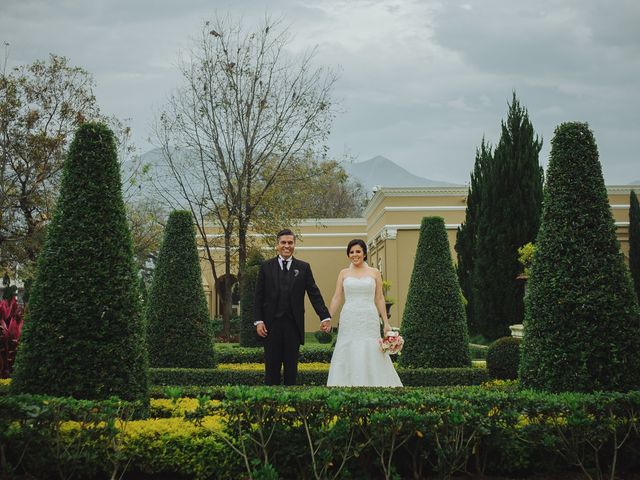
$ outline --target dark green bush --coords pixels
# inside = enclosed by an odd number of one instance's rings
[[[513,337],[502,337],[491,344],[488,349],[486,357],[486,366],[491,378],[502,380],[512,380],[517,379],[518,375],[519,359],[520,345],[523,341],[519,338]]]
[[[319,344],[328,344],[332,343],[333,339],[333,335],[329,332],[325,332],[321,330],[317,330],[319,331],[314,332],[314,335]]]
[[[148,297],[146,312],[148,327],[149,359],[151,366],[160,367],[206,368],[215,366],[213,330],[203,289],[201,271],[192,216],[189,211],[175,211],[170,214],[166,227],[163,242],[159,252],[152,284]]]
[[[162,368],[150,368],[152,384],[158,386],[176,385],[181,386],[259,385],[264,385],[264,371],[255,369],[226,369],[222,368],[210,369]],[[399,368],[398,373],[404,386],[443,386],[466,385],[478,385],[489,379],[487,369],[477,368],[463,368],[423,369]],[[299,371],[297,379],[299,385],[326,385],[328,373],[326,369],[312,371],[306,370]]]
[[[91,399],[102,399],[115,395],[123,399],[144,401],[147,397],[148,385],[146,334],[142,316],[133,248],[121,192],[120,168],[113,133],[104,125],[86,122],[76,133],[64,165],[60,193],[44,246],[39,256],[36,277],[31,292],[29,310],[16,360],[12,389],[17,392],[55,395]]]
[[[425,217],[422,221],[416,255],[404,312],[401,332],[405,340],[403,352],[398,362],[403,366],[425,368],[467,367],[471,365],[466,317],[460,288],[453,264],[443,218],[439,217]]]
[[[262,347],[241,347],[236,344],[229,344],[217,343],[215,347],[216,351],[216,357],[219,363],[223,364],[228,363],[262,363],[264,360],[264,351]],[[300,363],[310,363],[314,362],[329,363],[332,355],[332,349],[331,345],[323,344],[307,344],[301,346],[299,360]]]
[[[240,303],[241,307],[240,330],[240,345],[244,347],[254,347],[262,345],[256,332],[256,328],[253,324],[254,320],[254,300],[255,288],[261,263],[265,260],[259,250],[253,250],[249,255],[249,257],[241,275],[240,286],[241,298]]]
[[[448,478],[475,472],[479,476],[535,477],[574,475],[578,468],[585,476],[626,478],[625,473],[640,468],[638,456],[640,392],[584,394],[549,394],[545,392],[502,390],[479,387],[429,388],[341,388],[211,387],[197,391],[201,406],[170,423],[162,423],[161,436],[152,427],[156,420],[138,424],[125,437],[112,419],[127,416],[126,406],[115,400],[108,402],[85,402],[47,397],[0,397],[0,444],[5,462],[0,473],[4,477],[50,478],[53,471],[66,478],[104,478],[117,477],[127,465],[127,473],[163,474],[170,479],[179,475],[200,480],[211,478],[247,478],[250,470],[275,471],[279,478]],[[209,415],[226,418],[216,426],[198,424]],[[70,435],[67,420],[76,420],[78,429]]]
[[[520,368],[520,379],[526,387],[558,391],[630,390],[640,388],[640,312],[628,269],[620,252],[594,137],[586,123],[566,123],[557,127],[553,140],[547,176],[542,217],[525,300],[526,310]]]

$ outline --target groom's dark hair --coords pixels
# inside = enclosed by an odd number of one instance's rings
[[[367,260],[367,246],[365,242],[361,239],[353,239],[348,243],[347,250],[347,255],[348,257],[351,249],[354,245],[358,245],[362,248],[364,256],[364,260]]]
[[[287,235],[290,235],[294,237],[294,241],[295,239],[295,235],[292,230],[291,230],[287,228],[285,229],[283,229],[277,233],[277,239],[279,242],[280,237]]]

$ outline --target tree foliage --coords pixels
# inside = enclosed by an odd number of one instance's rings
[[[520,373],[521,382],[527,387],[559,391],[631,390],[640,387],[640,313],[628,269],[620,252],[594,137],[586,123],[565,123],[556,128],[549,161],[542,219],[528,285]]]
[[[506,120],[502,122],[501,137],[490,159],[484,164],[476,220],[476,236],[473,246],[472,299],[473,318],[480,334],[492,340],[509,334],[509,325],[521,323],[524,315],[524,282],[516,277],[523,271],[518,259],[518,248],[534,240],[538,229],[542,202],[543,174],[538,158],[542,143],[535,134],[526,109],[519,102],[514,92]]]
[[[148,401],[148,380],[145,326],[141,313],[137,276],[133,259],[133,250],[122,197],[120,174],[115,141],[112,133],[104,124],[84,123],[76,133],[64,165],[60,193],[44,247],[40,255],[22,340],[18,353],[12,387],[19,392],[92,399],[102,399],[114,395],[123,399]]]
[[[637,298],[640,300],[640,206],[635,191],[631,190],[630,195],[629,224],[629,267],[632,277]]]
[[[213,342],[213,332],[202,284],[202,278],[192,216],[188,211],[174,211],[169,216],[146,307],[146,319],[148,327],[149,360],[152,367],[188,368],[209,368],[215,365]]]
[[[157,176],[160,182],[165,181],[164,195],[173,205],[191,211],[206,249],[215,280],[224,275],[225,281],[231,281],[234,266],[231,257],[237,252],[237,264],[241,269],[246,262],[247,234],[262,211],[265,198],[279,176],[288,171],[294,161],[321,144],[328,134],[333,111],[330,95],[336,76],[326,69],[313,67],[314,51],[295,59],[288,55],[289,35],[279,22],[268,19],[253,29],[231,19],[218,17],[212,22],[206,22],[187,60],[180,68],[184,83],[169,100],[157,123],[156,138],[163,152],[163,164]],[[223,231],[222,240],[225,253],[224,272],[219,275],[205,230],[213,222]],[[226,335],[231,311],[231,285],[226,284],[223,302]]]
[[[81,67],[72,66],[67,58],[53,54],[46,60],[38,60],[28,65],[21,65],[9,71],[3,70],[0,75],[0,267],[16,272],[21,279],[25,280],[32,276],[35,261],[44,241],[46,227],[52,216],[54,201],[58,194],[62,169],[73,132],[86,121],[97,120],[108,123],[115,132],[120,161],[129,160],[128,172],[123,182],[125,196],[139,175],[141,166],[132,155],[136,149],[130,141],[131,131],[128,125],[114,117],[108,118],[101,114],[93,90],[96,85],[91,74]]]
[[[476,151],[474,169],[471,175],[467,198],[467,206],[464,221],[458,229],[456,239],[455,249],[457,254],[457,264],[456,269],[460,285],[464,296],[467,301],[465,306],[469,331],[473,334],[478,333],[479,329],[474,320],[473,313],[474,302],[473,297],[472,278],[474,267],[475,246],[477,234],[478,213],[481,194],[483,190],[484,180],[484,175],[492,158],[491,146],[483,138],[481,145]]]
[[[452,261],[444,220],[440,217],[425,217],[422,221],[413,270],[410,282],[402,323],[402,333],[406,341],[400,361],[403,366],[424,368],[467,367],[471,364],[468,342],[468,332],[461,292]]]
[[[44,238],[46,224],[51,217],[65,154],[72,135],[76,128],[88,119],[98,118],[99,112],[93,92],[94,81],[84,69],[70,66],[67,58],[51,55],[48,61],[38,61],[2,74],[0,78],[0,192],[0,253],[3,266],[34,261]]]
[[[247,347],[255,347],[260,345],[254,324],[254,294],[260,267],[265,258],[258,249],[254,249],[249,256],[241,275],[240,288],[240,293],[241,297],[240,302],[241,309],[240,318],[240,346]]]

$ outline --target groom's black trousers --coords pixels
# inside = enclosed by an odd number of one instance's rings
[[[276,318],[271,324],[266,337],[264,345],[265,363],[265,385],[281,385],[281,370],[284,366],[284,385],[296,385],[300,340],[299,335],[293,319],[288,315]]]

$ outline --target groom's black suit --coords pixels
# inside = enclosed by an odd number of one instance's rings
[[[299,348],[304,342],[304,295],[307,294],[315,311],[321,320],[328,319],[330,315],[315,281],[309,264],[291,257],[291,264],[288,271],[281,268],[277,257],[264,262],[259,270],[254,299],[254,322],[263,321],[268,331],[265,341],[265,385],[280,385],[280,369],[284,364],[284,385],[292,385],[296,383]]]

